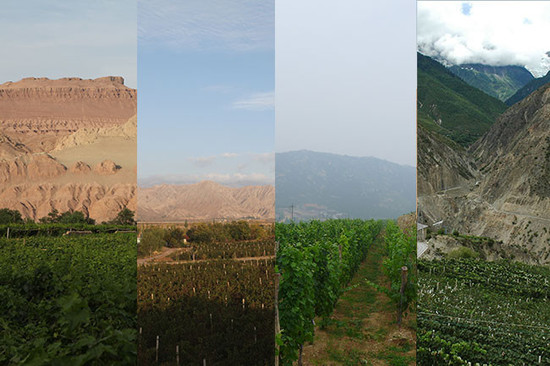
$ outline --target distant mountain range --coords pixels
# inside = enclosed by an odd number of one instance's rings
[[[467,83],[502,101],[505,101],[521,88],[534,79],[533,75],[524,67],[518,66],[494,66],[479,64],[463,64],[449,67],[449,70]]]
[[[215,219],[238,220],[242,219],[263,220],[274,220],[275,191],[273,185],[257,186],[247,186],[239,188],[234,188],[210,181],[203,181],[195,184],[170,185],[166,184],[145,188],[138,188],[138,204],[137,219],[141,222],[180,222],[186,220],[206,221]]]
[[[401,165],[371,157],[356,157],[303,150],[276,154],[276,214],[277,220],[295,219],[332,218],[350,217],[367,219],[372,218],[396,218],[405,213],[415,211],[416,201],[416,187],[415,183],[416,171],[414,167]]]

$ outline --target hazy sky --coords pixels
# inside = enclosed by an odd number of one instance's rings
[[[507,65],[516,65],[525,66],[537,77],[545,75],[550,68],[550,3],[545,1],[474,1],[470,2],[432,1],[419,1],[418,6],[418,48],[420,52],[451,64],[472,63],[481,63],[498,66]]]
[[[207,179],[230,185],[274,184],[274,1],[238,0],[191,0],[181,1],[159,0],[138,0],[138,41],[139,87],[138,110],[138,183],[143,186],[164,183],[190,183]]]
[[[134,89],[137,85],[136,47],[137,47],[136,0],[47,0],[2,0],[0,15],[0,84],[9,81],[17,81],[25,77],[42,77],[55,78],[68,77],[95,78],[105,76],[123,76],[126,84]]]
[[[276,152],[303,149],[359,156],[373,156],[401,164],[416,165],[416,31],[415,27],[416,13],[415,1],[405,0],[370,1],[361,0],[331,1],[305,0],[276,0]]]

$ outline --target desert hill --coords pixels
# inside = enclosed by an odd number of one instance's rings
[[[126,87],[122,77],[104,77],[91,80],[76,78],[67,78],[52,80],[45,78],[27,78],[17,82],[8,82],[0,85],[0,189],[0,206],[19,210],[27,217],[37,219],[46,215],[54,208],[62,212],[70,209],[83,211],[98,221],[104,221],[112,218],[125,206],[135,211],[137,130],[136,111],[136,90]]]
[[[175,222],[187,220],[198,220],[227,219],[231,220],[244,219],[274,220],[275,191],[273,186],[247,186],[240,188],[229,187],[210,181],[203,181],[195,184],[177,185],[160,185],[147,188],[138,188],[139,201],[137,218],[141,222]]]

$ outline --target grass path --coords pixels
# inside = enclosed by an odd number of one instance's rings
[[[365,283],[364,279],[368,279],[381,285],[388,286],[381,268],[384,257],[384,245],[382,235],[375,242],[369,252],[367,258],[362,264],[350,284],[350,289],[341,296],[331,317],[326,322],[316,318],[315,343],[304,346],[303,364],[308,366],[319,365],[343,365],[347,366],[364,365],[380,365],[403,366],[415,365],[416,353],[416,318],[413,314],[403,319],[403,325],[400,329],[396,323],[396,312],[393,305],[385,295],[378,292]]]

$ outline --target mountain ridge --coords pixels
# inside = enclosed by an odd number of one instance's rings
[[[476,63],[477,64],[467,64],[455,65],[448,67],[449,71],[458,76],[467,83],[504,102],[506,100],[521,88],[535,78],[525,67],[513,65],[503,66],[494,66]]]
[[[278,221],[293,218],[298,219],[351,217],[364,218],[382,218],[397,217],[406,212],[414,211],[415,193],[415,179],[416,169],[411,166],[403,165],[372,157],[362,157],[301,150],[276,153],[276,210]]]
[[[0,85],[0,183],[0,208],[16,209],[26,217],[36,220],[47,215],[53,208],[59,211],[80,210],[99,222],[112,219],[124,206],[135,211],[136,203],[136,120],[137,90],[126,87],[122,77],[108,76],[96,79],[66,78],[51,80],[47,78],[26,78],[16,82],[7,82]]]
[[[237,188],[227,186],[211,181],[202,181],[192,184],[163,184],[145,188],[139,186],[138,191],[139,198],[137,216],[139,222],[177,222],[187,220],[205,220],[220,219],[235,220],[242,219],[265,220],[274,220],[275,190],[273,185],[247,186]]]

